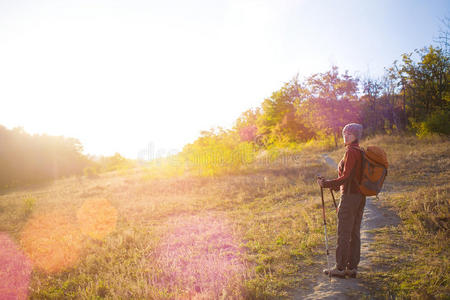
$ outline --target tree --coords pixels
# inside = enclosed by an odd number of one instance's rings
[[[274,92],[271,96],[263,101],[261,114],[258,116],[257,121],[258,134],[264,136],[263,141],[266,146],[276,143],[286,143],[297,142],[305,140],[313,134],[310,131],[305,125],[304,121],[297,112],[300,105],[307,97],[306,91],[298,81],[298,76],[296,76],[279,90]]]
[[[0,125],[0,187],[6,186],[30,183],[46,180],[77,174],[81,174],[83,170],[89,163],[89,159],[82,154],[82,146],[79,140],[62,136],[36,135],[30,135],[24,131],[22,127],[17,127],[9,130]]]
[[[437,39],[435,41],[443,51],[445,56],[449,57],[450,53],[450,17],[446,17],[441,20],[441,26],[439,30],[439,34]]]
[[[255,109],[250,109],[241,114],[235,122],[233,129],[234,131],[238,132],[241,139],[241,141],[255,141],[257,134],[257,124],[256,126],[257,119],[261,113],[260,107]]]
[[[430,46],[415,51],[411,53],[402,54],[402,64],[398,67],[396,66],[393,70],[396,74],[397,78],[401,78],[401,82],[404,99],[404,109],[407,116],[411,118],[414,122],[426,120],[436,109],[445,110],[449,110],[450,92],[448,81],[450,68],[450,63],[449,58],[442,49]],[[418,62],[414,58],[414,53],[419,57]]]
[[[324,133],[333,135],[336,148],[337,146],[337,138],[344,125],[350,122],[358,122],[360,117],[360,105],[357,94],[358,90],[358,80],[349,75],[347,71],[341,75],[337,66],[333,66],[329,72],[315,74],[307,78],[307,88],[309,91],[309,98],[301,104],[300,111],[301,116],[305,119],[314,131],[323,131]]]

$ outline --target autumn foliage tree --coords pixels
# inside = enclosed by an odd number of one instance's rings
[[[312,131],[317,132],[321,131],[325,133],[333,136],[337,148],[337,138],[340,134],[341,129],[349,122],[355,122],[359,121],[360,104],[357,97],[358,85],[358,79],[354,78],[346,72],[343,74],[339,74],[338,67],[333,66],[331,70],[324,73],[315,74],[306,79],[306,84],[309,94],[306,100],[302,102],[299,108],[299,114],[307,123]]]
[[[402,133],[411,130],[420,136],[434,132],[450,135],[449,90],[448,80],[449,72],[449,62],[448,51],[437,47],[430,46],[402,56],[401,62],[394,62],[381,78],[368,78],[361,79],[351,76],[348,72],[340,73],[336,65],[326,72],[313,74],[301,82],[297,75],[269,97],[263,100],[260,107],[248,110],[239,116],[231,130],[222,129],[206,131],[194,142],[185,146],[181,155],[190,165],[195,165],[200,174],[215,175],[226,169],[232,171],[239,169],[243,161],[249,162],[254,159],[255,151],[263,149],[278,151],[279,148],[302,149],[300,144],[322,139],[326,141],[331,138],[337,148],[342,129],[347,123],[356,122],[363,124],[365,136],[378,133]],[[237,158],[248,157],[243,160]],[[251,154],[246,156],[241,153]]]
[[[264,145],[269,146],[274,144],[285,145],[294,142],[301,142],[313,136],[312,132],[306,125],[300,115],[297,114],[298,108],[301,103],[306,100],[307,95],[304,89],[299,82],[297,77],[288,82],[279,90],[274,92],[270,97],[265,99],[260,107],[262,111],[257,120],[258,134],[262,136]]]
[[[261,113],[260,107],[255,109],[250,109],[241,114],[235,122],[233,129],[235,131],[239,134],[241,141],[246,141],[248,142],[255,141],[257,136],[257,126],[256,122]]]

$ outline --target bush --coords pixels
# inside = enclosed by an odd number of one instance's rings
[[[450,135],[450,126],[449,122],[450,118],[450,111],[446,110],[438,110],[434,112],[423,122],[413,124],[413,126],[417,131],[417,136],[422,137],[427,136],[433,133],[443,134]]]
[[[97,178],[99,177],[98,173],[97,168],[90,166],[92,167],[88,167],[84,168],[84,175],[89,178]]]
[[[36,199],[30,195],[26,196],[28,197],[23,198],[24,204],[24,212],[26,216],[30,215],[32,212],[34,208],[36,201]]]
[[[179,162],[184,162],[188,170],[197,175],[204,176],[213,176],[217,175],[237,172],[242,168],[250,164],[255,161],[257,147],[251,142],[241,142],[238,134],[234,132],[221,130],[218,132],[214,131],[208,132],[203,132],[201,137],[197,139],[194,143],[186,145],[181,152],[177,155]]]

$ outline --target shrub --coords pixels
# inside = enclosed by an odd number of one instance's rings
[[[85,176],[89,178],[97,178],[99,177],[97,168],[90,166],[92,167],[85,167],[83,171]]]
[[[429,135],[433,133],[437,133],[441,134],[450,135],[450,128],[449,124],[450,116],[450,111],[446,110],[437,110],[430,115],[424,122],[417,123],[413,123],[413,128],[417,129],[417,136],[421,138]]]
[[[23,198],[24,206],[24,212],[26,216],[30,215],[35,207],[36,199],[30,195],[26,196],[28,197]]]

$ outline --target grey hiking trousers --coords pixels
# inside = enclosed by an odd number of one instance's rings
[[[360,250],[361,246],[360,233],[360,229],[366,198],[363,194],[345,194],[341,196],[338,208],[338,223],[337,236],[336,259],[336,265],[338,269],[342,270],[346,268],[352,269],[357,268],[360,260]]]

